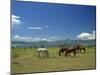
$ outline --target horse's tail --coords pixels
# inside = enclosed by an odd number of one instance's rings
[[[61,56],[61,51],[59,51],[59,56]]]

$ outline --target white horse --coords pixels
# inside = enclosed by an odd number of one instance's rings
[[[37,52],[39,58],[44,57],[42,58],[46,57],[49,57],[49,53],[47,49],[48,48],[39,48],[38,47]]]

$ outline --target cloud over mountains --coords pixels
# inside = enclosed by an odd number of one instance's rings
[[[96,38],[95,35],[95,31],[92,32],[94,33],[89,33],[83,32],[78,35],[77,38],[81,40],[94,40]]]
[[[61,40],[63,39],[63,40],[67,38],[59,37],[52,37],[44,38],[36,37],[32,37],[24,36],[24,37],[19,35],[15,35],[13,38],[14,41],[21,41],[30,42],[34,42],[45,41],[49,41],[49,42]]]

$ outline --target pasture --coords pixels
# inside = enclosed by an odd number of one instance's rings
[[[58,54],[59,48],[48,48],[50,57],[48,58],[38,58],[37,54],[36,53],[35,48],[12,48],[12,57],[11,72],[14,73],[24,73],[39,72],[45,72],[56,71],[60,71],[67,70],[65,71],[72,70],[78,70],[91,69],[95,69],[96,67],[95,51],[96,51],[95,47],[87,47],[86,49],[86,53],[82,52],[83,53],[78,53],[77,52],[76,57],[67,57],[65,58],[63,54],[63,56],[59,56]]]

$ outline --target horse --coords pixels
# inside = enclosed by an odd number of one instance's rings
[[[73,53],[75,58],[76,54],[77,47],[73,47],[75,48],[64,48],[66,49],[65,56],[65,57],[68,56],[69,53],[71,58],[71,53]]]
[[[44,57],[42,58],[46,57],[49,58],[49,53],[47,49],[45,48],[39,48],[38,47],[37,52],[39,58]]]
[[[61,48],[59,51],[59,56],[63,55],[63,54],[66,50],[66,48]]]
[[[79,52],[82,52],[83,49],[84,53],[86,52],[86,48],[84,46],[80,45],[76,45],[77,50],[79,50]]]
[[[71,58],[71,53],[74,53],[74,58],[76,55],[77,50],[81,52],[81,50],[85,50],[83,51],[86,52],[86,48],[84,46],[80,45],[77,45],[72,48],[65,48],[66,50],[65,49],[66,53],[65,51],[65,57],[68,56],[69,53]]]
[[[71,48],[61,48],[59,51],[59,56],[60,56],[64,53],[65,53],[65,57],[68,56],[68,53],[71,57],[71,53],[73,53],[75,58],[76,54],[76,52],[79,51],[81,52],[83,49],[85,53],[86,49],[84,46],[80,45],[77,45]]]

